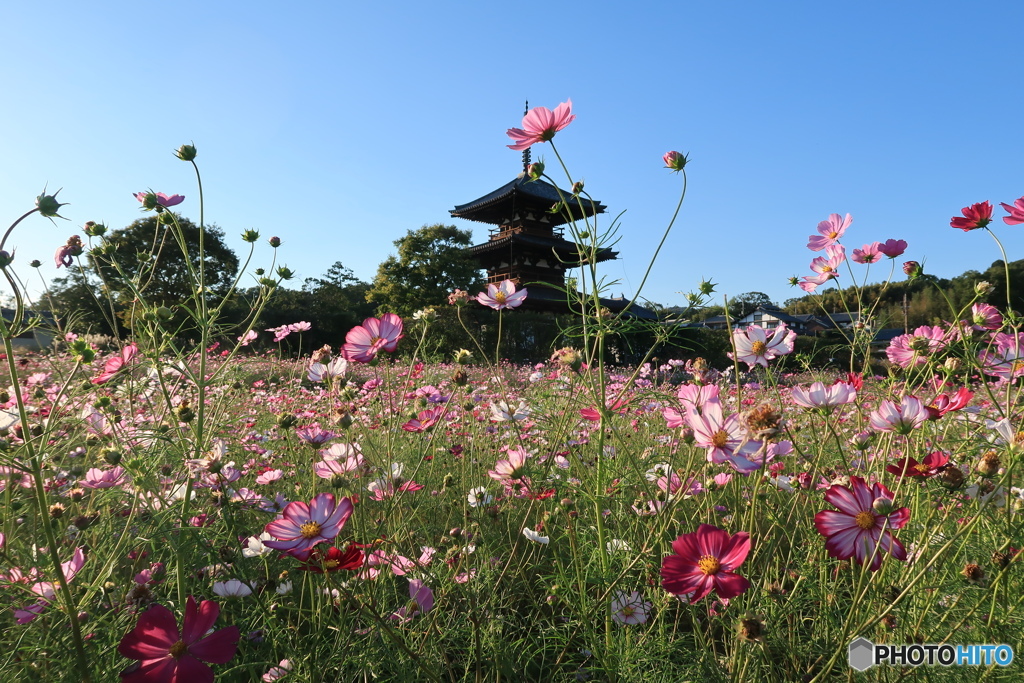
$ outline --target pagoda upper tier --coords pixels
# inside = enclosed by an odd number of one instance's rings
[[[570,217],[565,210],[555,213],[548,213],[556,203],[565,201],[565,208],[572,211],[572,218],[579,220],[605,211],[606,207],[599,202],[576,196],[564,190],[561,195],[556,187],[542,180],[530,180],[526,174],[520,174],[517,178],[503,186],[471,202],[457,206],[450,212],[454,217],[501,226],[523,223],[533,224],[537,227],[547,227],[550,235],[553,228],[569,223]]]

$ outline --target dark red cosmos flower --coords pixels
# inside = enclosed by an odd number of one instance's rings
[[[991,221],[993,208],[989,201],[976,203],[962,209],[963,217],[953,217],[950,222],[951,227],[958,228],[964,231],[969,231],[980,228],[986,227]]]
[[[334,546],[330,547],[325,553],[318,547],[313,548],[299,569],[316,573],[324,573],[342,570],[356,571],[362,568],[365,556],[361,549],[371,546],[352,542],[348,544],[344,550]]]
[[[141,614],[134,629],[123,637],[117,649],[122,656],[140,661],[121,673],[122,680],[131,683],[212,683],[214,678],[213,670],[205,663],[224,664],[235,656],[240,635],[238,626],[229,626],[207,635],[219,615],[219,605],[212,601],[203,601],[197,606],[195,598],[188,596],[181,632],[171,611],[162,605],[154,604]]]
[[[949,462],[949,457],[940,450],[927,455],[920,463],[912,457],[904,457],[894,464],[886,467],[887,472],[901,477],[906,476],[918,478],[928,478],[945,469]]]
[[[926,407],[929,413],[929,420],[936,420],[945,415],[946,413],[960,410],[968,405],[974,394],[965,387],[961,387],[951,398],[945,394],[941,394],[936,397],[932,404]]]
[[[723,529],[701,523],[696,532],[679,536],[672,545],[675,554],[664,557],[661,569],[662,585],[665,590],[676,595],[686,595],[691,603],[700,600],[715,590],[719,598],[734,598],[749,589],[750,581],[734,572],[745,560],[751,548],[749,534],[742,532],[731,535]]]

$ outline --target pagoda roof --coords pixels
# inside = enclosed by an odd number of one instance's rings
[[[606,207],[599,202],[571,195],[568,191],[562,191],[561,197],[556,187],[542,180],[530,180],[527,175],[521,173],[519,177],[499,188],[473,201],[455,207],[450,213],[454,217],[496,225],[500,225],[510,220],[518,213],[529,211],[540,212],[548,225],[555,226],[566,224],[568,220],[562,213],[552,214],[547,212],[550,207],[564,198],[571,208],[582,208],[586,217],[605,212]]]
[[[493,251],[507,249],[514,247],[523,247],[554,251],[565,263],[566,267],[578,267],[579,262],[577,245],[560,237],[552,236],[535,235],[524,233],[516,233],[469,247],[466,252],[474,257]],[[598,251],[598,262],[609,260],[617,258],[618,253],[609,248],[603,248]]]

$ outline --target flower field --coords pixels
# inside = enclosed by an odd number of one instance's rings
[[[945,667],[878,666],[857,674],[848,664],[848,645],[858,637],[882,644],[1008,644],[1024,643],[1022,548],[1021,318],[983,303],[987,288],[946,323],[908,331],[877,352],[865,328],[850,331],[850,368],[782,370],[778,364],[793,353],[795,334],[784,327],[734,329],[731,366],[716,368],[682,349],[676,359],[617,366],[606,362],[604,340],[622,321],[586,304],[601,282],[595,274],[581,276],[581,324],[568,345],[524,367],[503,362],[500,348],[450,349],[449,362],[426,362],[419,352],[430,335],[433,315],[371,317],[335,344],[292,359],[246,351],[262,331],[218,327],[219,304],[203,295],[201,268],[189,312],[196,343],[182,343],[139,284],[140,311],[132,337],[104,347],[66,328],[58,347],[45,353],[15,352],[11,341],[32,324],[21,307],[3,325],[7,379],[0,400],[0,600],[0,681],[658,681],[1017,680],[1018,661]],[[840,240],[851,222],[833,213],[807,246],[827,256],[814,258],[804,289],[826,285],[846,259]],[[574,119],[568,102],[552,112],[533,110],[511,134],[517,149],[549,142]],[[451,307],[488,306],[509,317],[529,298],[529,290],[507,281],[484,292],[454,292]],[[889,239],[853,251],[856,264],[900,256],[908,246]],[[987,230],[993,208],[975,205],[953,227]],[[167,216],[180,196],[140,192],[142,207]],[[581,249],[602,249],[600,232],[570,228]],[[271,331],[276,341],[311,325],[300,321]],[[85,247],[68,242],[56,257],[66,263]],[[61,205],[44,194],[37,211],[54,216]],[[665,165],[685,174],[686,157],[670,152]],[[1006,219],[1021,218],[1019,199]],[[268,298],[275,280],[262,278]]]

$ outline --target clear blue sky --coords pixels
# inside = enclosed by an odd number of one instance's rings
[[[623,209],[621,260],[607,264],[605,274],[623,280],[616,292],[633,293],[675,204],[680,179],[661,167],[661,155],[672,148],[691,154],[689,196],[643,295],[664,305],[678,304],[706,276],[730,296],[757,289],[780,301],[803,293],[786,285],[788,276],[810,274],[806,238],[830,212],[853,213],[847,248],[892,237],[910,242],[907,254],[941,277],[986,267],[1000,256],[986,233],[952,230],[948,219],[973,201],[1011,202],[1024,194],[1020,26],[1024,25],[1024,4],[1017,2],[737,2],[402,2],[309,2],[289,8],[270,2],[79,3],[6,3],[0,11],[0,35],[6,56],[0,63],[0,220],[8,224],[29,208],[42,187],[60,188],[67,221],[30,220],[13,234],[17,269],[39,289],[27,262],[40,258],[44,278],[56,276],[51,254],[88,219],[121,228],[141,216],[132,192],[147,189],[186,195],[183,214],[198,217],[197,191],[189,166],[170,154],[182,143],[195,141],[204,178],[207,220],[221,225],[241,256],[240,232],[250,228],[284,239],[277,256],[303,278],[320,275],[339,260],[367,281],[404,231],[440,221],[473,228],[477,241],[487,239],[484,226],[451,219],[447,211],[511,180],[520,169],[520,154],[507,149],[506,129],[521,123],[523,101],[552,108],[571,96],[577,120],[555,138],[573,173],[615,214]],[[1024,258],[1024,228],[997,223],[1011,259]],[[256,264],[269,265],[272,250],[262,242]],[[553,168],[551,152],[542,144],[533,151]]]

